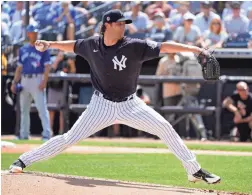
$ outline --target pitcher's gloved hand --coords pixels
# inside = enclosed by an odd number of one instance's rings
[[[197,57],[198,63],[201,64],[202,67],[203,77],[205,80],[218,80],[220,76],[220,67],[219,63],[215,57],[213,56],[213,52],[210,53],[207,49],[204,49]]]
[[[43,52],[47,50],[50,46],[50,42],[48,41],[41,40],[37,40],[35,43],[35,47],[38,51]]]

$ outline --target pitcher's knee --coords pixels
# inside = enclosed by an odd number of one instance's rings
[[[62,135],[60,136],[63,136],[64,140],[66,145],[70,146],[73,145],[82,140],[81,136],[74,135],[70,133],[70,131],[66,133],[65,133]]]
[[[50,143],[56,143],[54,149],[62,151],[67,148],[71,146],[71,141],[70,143],[68,139],[65,139],[67,138],[63,135],[65,134],[61,135],[58,135],[52,138],[47,142]]]
[[[156,135],[161,138],[166,136],[170,136],[175,130],[174,129],[170,123],[166,121],[162,122],[158,125],[156,132],[155,133],[155,135]]]

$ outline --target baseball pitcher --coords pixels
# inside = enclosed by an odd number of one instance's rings
[[[72,145],[84,139],[106,127],[114,124],[116,121],[134,128],[156,135],[163,141],[182,163],[188,175],[188,180],[194,182],[202,180],[210,184],[218,183],[221,178],[202,169],[194,154],[186,146],[171,125],[158,113],[143,102],[136,94],[137,81],[139,76],[141,67],[143,62],[158,57],[160,53],[193,52],[200,55],[202,64],[209,71],[211,67],[218,67],[218,63],[212,55],[207,51],[197,47],[170,42],[156,43],[158,42],[129,38],[124,36],[125,28],[125,24],[130,24],[132,20],[127,19],[120,10],[112,10],[105,13],[102,20],[101,35],[75,41],[62,41],[58,42],[36,41],[36,48],[41,52],[45,51],[49,48],[59,49],[68,52],[74,52],[88,60],[91,68],[91,78],[95,91],[88,107],[82,114],[70,130],[65,134],[56,136],[45,143],[38,148],[23,154],[10,167],[10,172],[22,172],[24,168],[36,162],[53,157]],[[205,74],[211,79],[218,77],[218,74]],[[213,61],[212,65],[208,63],[209,59]],[[214,70],[213,72],[219,72]]]

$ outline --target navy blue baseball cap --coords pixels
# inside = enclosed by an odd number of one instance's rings
[[[111,10],[106,12],[103,16],[102,20],[103,24],[106,23],[119,22],[123,21],[127,24],[128,24],[132,23],[132,20],[125,17],[121,11],[117,9],[113,10]]]
[[[38,29],[36,25],[31,24],[27,26],[26,29],[27,32],[38,32]]]

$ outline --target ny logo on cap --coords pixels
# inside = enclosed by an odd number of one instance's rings
[[[110,17],[107,17],[107,21],[110,21]]]
[[[114,69],[117,70],[117,65],[119,67],[119,71],[122,71],[124,67],[125,68],[126,68],[126,64],[125,63],[127,59],[123,54],[122,57],[120,61],[118,60],[117,56],[114,56],[114,58],[112,60],[114,64]]]

